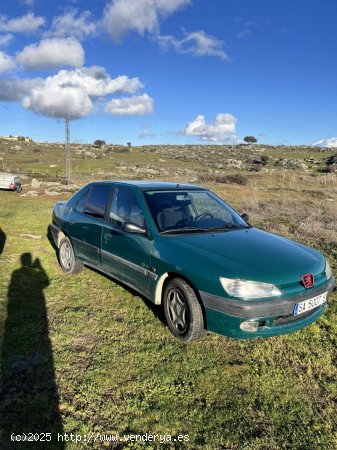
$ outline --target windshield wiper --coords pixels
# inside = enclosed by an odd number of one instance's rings
[[[210,229],[203,228],[193,227],[187,227],[183,228],[173,228],[162,231],[161,230],[161,234],[171,234],[182,233],[201,232],[206,232]]]
[[[213,227],[206,229],[209,231],[217,231],[226,230],[224,231],[230,230],[247,229],[253,227],[250,225],[246,225],[234,224],[232,225],[228,224],[224,224],[224,225]]]

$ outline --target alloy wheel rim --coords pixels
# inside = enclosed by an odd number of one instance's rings
[[[167,296],[168,314],[171,322],[176,331],[183,335],[187,331],[188,327],[188,308],[186,300],[180,290],[177,289],[173,289],[168,292]]]
[[[61,246],[60,253],[60,257],[62,264],[66,269],[70,269],[73,261],[73,257],[72,250],[71,246],[67,243],[65,243]]]

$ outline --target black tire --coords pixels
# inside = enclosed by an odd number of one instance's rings
[[[168,327],[173,335],[178,339],[186,343],[202,338],[206,333],[204,326],[204,320],[201,306],[195,292],[190,285],[180,278],[174,278],[167,283],[164,289],[163,296],[163,307],[166,320]]]
[[[59,251],[59,262],[62,269],[65,273],[70,274],[75,274],[80,272],[83,268],[83,264],[76,261],[75,256],[71,242],[68,237],[64,237],[60,242]]]

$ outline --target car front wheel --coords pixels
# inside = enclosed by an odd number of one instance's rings
[[[201,306],[195,293],[191,286],[182,279],[178,278],[174,278],[168,282],[164,290],[163,303],[164,312],[168,327],[174,336],[185,343],[202,338],[205,334],[203,315]]]
[[[65,237],[60,241],[59,252],[59,261],[62,269],[65,273],[70,274],[75,274],[80,272],[83,268],[83,264],[76,261],[75,256],[71,242],[69,238]]]

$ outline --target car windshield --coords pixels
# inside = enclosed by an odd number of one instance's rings
[[[225,231],[250,227],[237,213],[218,197],[210,191],[200,190],[172,190],[170,191],[145,191],[145,198],[154,221],[160,232],[168,234],[173,233],[201,232],[214,231]]]

